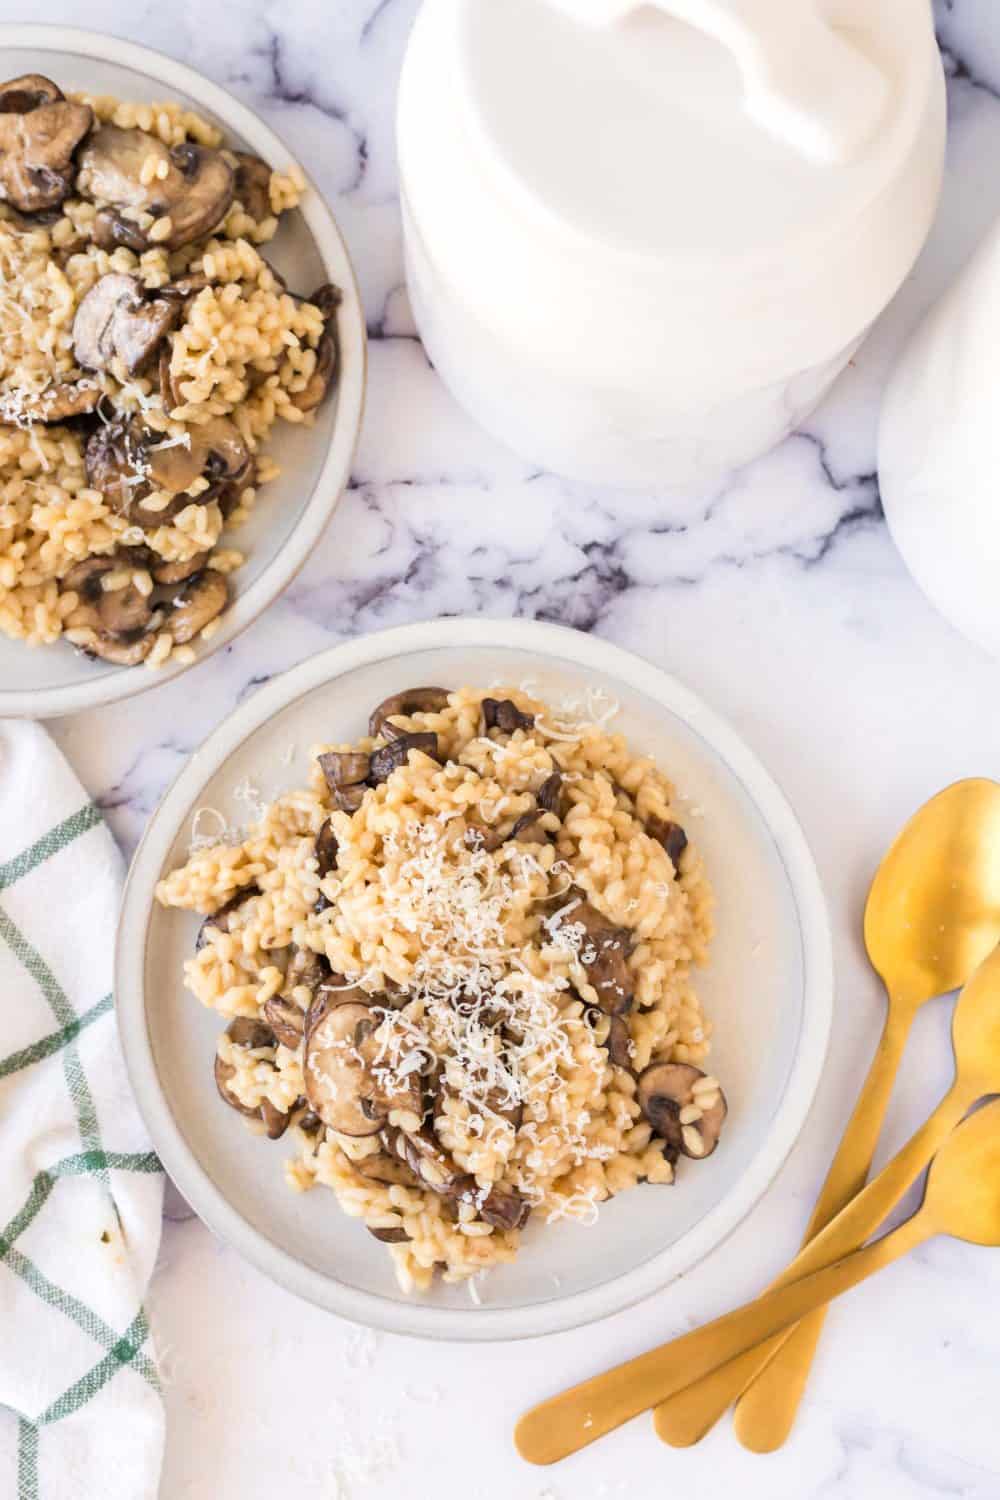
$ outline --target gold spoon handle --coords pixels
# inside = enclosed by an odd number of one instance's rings
[[[693,1332],[564,1392],[526,1413],[515,1428],[515,1443],[522,1457],[535,1464],[549,1464],[576,1452],[647,1408],[652,1402],[698,1377],[726,1358],[762,1340],[887,1265],[935,1232],[930,1216],[920,1212],[888,1236],[803,1279],[777,1289]]]
[[[818,1198],[804,1236],[803,1247],[864,1188],[886,1110],[915,1013],[913,1006],[892,997],[879,1043],[861,1091]],[[769,1361],[779,1346],[776,1342],[733,1361],[660,1405],[655,1412],[655,1429],[662,1440],[674,1446],[689,1446],[700,1440]],[[815,1315],[817,1339],[824,1315],[822,1310]],[[775,1285],[785,1284],[783,1277]]]
[[[914,1182],[977,1097],[978,1089],[957,1081],[926,1122],[874,1180],[851,1200],[800,1252],[772,1286],[779,1289],[849,1254],[866,1241]],[[661,1431],[659,1406],[654,1417],[657,1433],[666,1441],[673,1441],[682,1418],[687,1422],[688,1442],[698,1441],[786,1341],[790,1332],[784,1329],[775,1337],[722,1370],[714,1370],[710,1382],[703,1382],[695,1396],[678,1407],[671,1420],[671,1436]]]

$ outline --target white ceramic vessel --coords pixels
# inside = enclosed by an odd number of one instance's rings
[[[401,79],[398,135],[409,285],[417,321],[431,359],[460,402],[487,428],[532,461],[571,477],[602,484],[702,489],[781,439],[816,405],[909,270],[929,230],[939,193],[945,131],[943,76],[927,0],[836,0],[819,10],[816,0],[659,0],[653,6],[615,0],[426,0],[413,29]]]
[[[346,485],[361,426],[366,382],[366,338],[364,313],[346,245],[318,190],[311,183],[299,210],[286,216],[275,240],[263,252],[295,290],[306,291],[331,281],[344,293],[337,317],[341,362],[338,386],[309,427],[278,423],[266,448],[279,464],[282,475],[263,490],[253,516],[234,536],[248,560],[231,578],[234,597],[210,643],[199,646],[199,661],[226,646],[270,604],[297,574],[321,536]],[[66,90],[80,89],[142,102],[164,98],[176,99],[223,127],[228,141],[253,152],[278,169],[289,164],[292,154],[267,126],[228,93],[189,68],[151,50],[104,35],[63,26],[0,26],[1,77],[37,72],[53,77]],[[153,687],[190,669],[171,661],[161,670],[115,667],[89,660],[62,642],[33,648],[0,634],[0,716],[53,717],[116,701]]]
[[[1000,222],[996,223],[948,291],[930,311],[908,342],[886,387],[880,419],[878,453],[879,486],[891,534],[915,580],[938,610],[969,638],[1000,659],[1000,423],[997,419],[997,393],[1000,374]]]
[[[119,933],[115,990],[121,1036],[133,1088],[165,1168],[206,1223],[269,1275],[315,1303],[357,1321],[397,1332],[469,1340],[527,1337],[562,1329],[609,1314],[661,1288],[721,1243],[766,1190],[803,1127],[824,1063],[832,1006],[832,959],[827,917],[816,871],[795,817],[773,782],[736,735],[683,686],[633,655],[584,634],[541,623],[456,619],[404,627],[335,647],[266,685],[222,724],[196,753],[158,807],[130,870]],[[711,1066],[724,1081],[730,1112],[720,1149],[668,1189],[638,1188],[603,1206],[595,1226],[529,1224],[517,1263],[494,1270],[481,1288],[482,1306],[474,1306],[467,1287],[438,1285],[427,1297],[406,1299],[396,1285],[389,1258],[325,1190],[293,1195],[285,1185],[281,1162],[289,1148],[251,1135],[234,1112],[219,1105],[212,1076],[215,1039],[224,1022],[182,989],[182,967],[198,932],[197,917],[153,905],[156,881],[186,858],[194,809],[210,805],[235,825],[246,820],[246,805],[235,794],[247,777],[266,800],[304,778],[311,744],[363,734],[372,706],[404,686],[433,681],[447,686],[529,679],[556,702],[594,686],[607,689],[621,705],[614,725],[674,775],[717,893],[717,929],[711,967],[699,977],[699,992],[715,1026]]]

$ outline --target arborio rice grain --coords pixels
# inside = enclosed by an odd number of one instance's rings
[[[680,835],[672,786],[660,770],[599,724],[558,713],[521,689],[436,691],[435,706],[393,714],[386,733],[349,745],[315,747],[308,784],[277,797],[238,840],[199,847],[157,887],[159,902],[206,915],[197,950],[185,965],[185,984],[199,1001],[231,1022],[219,1039],[216,1069],[223,1097],[272,1136],[288,1130],[296,1150],[286,1174],[292,1188],[332,1187],[343,1210],[386,1241],[402,1288],[426,1291],[436,1272],[455,1282],[515,1258],[527,1210],[535,1222],[594,1221],[601,1202],[640,1183],[670,1184],[678,1154],[704,1155],[698,1126],[722,1100],[717,1081],[683,1067],[696,1081],[669,1141],[657,1134],[639,1099],[653,1063],[699,1064],[708,1053],[711,1028],[701,1011],[690,974],[708,955],[712,900],[701,859]],[[325,1095],[321,1027],[346,1015],[368,1019],[343,1042],[354,1080]],[[596,954],[600,944],[580,923],[593,910],[613,934],[611,962],[624,958],[631,1003],[616,1003]],[[398,763],[389,775],[371,754],[392,741]],[[612,1063],[608,1041],[624,1021],[626,1053]],[[497,724],[488,706],[499,698],[519,712]],[[664,828],[681,837],[672,860],[662,837]],[[358,1116],[354,1087],[372,1091]],[[691,1131],[691,1152],[679,1142],[681,1129]],[[408,748],[408,734],[430,736]]]

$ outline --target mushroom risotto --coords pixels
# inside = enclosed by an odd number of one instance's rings
[[[64,639],[89,655],[122,665],[192,659],[194,642],[211,634],[228,601],[228,576],[244,558],[219,540],[248,516],[259,487],[279,471],[260,450],[275,421],[308,422],[336,376],[336,288],[325,285],[306,299],[288,289],[257,248],[274,238],[281,214],[297,205],[304,183],[297,168],[279,174],[258,158],[226,146],[217,128],[173,103],[142,105],[86,95],[67,96],[48,78],[30,74],[0,85],[0,630],[33,645]]]
[[[276,797],[249,830],[194,852],[157,887],[160,903],[206,914],[184,980],[197,999],[230,1021],[217,1043],[215,1076],[221,1098],[274,1140],[287,1132],[297,1151],[286,1172],[293,1188],[331,1187],[344,1210],[388,1246],[402,1288],[425,1290],[438,1270],[452,1282],[514,1259],[526,1219],[593,1221],[601,1202],[639,1183],[671,1184],[681,1157],[703,1160],[716,1146],[727,1107],[718,1082],[701,1069],[711,1034],[690,980],[692,966],[704,962],[711,928],[711,896],[700,858],[688,842],[665,774],[598,722],[547,706],[524,690],[423,687],[402,692],[375,708],[365,739],[312,750],[309,784]]]

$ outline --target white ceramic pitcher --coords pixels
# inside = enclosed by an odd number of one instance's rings
[[[459,401],[491,431],[538,466],[594,483],[701,491],[783,438],[815,406],[905,277],[928,232],[939,192],[945,128],[943,75],[926,0],[655,0],[425,0],[411,37],[400,86],[398,136],[409,287],[427,353]]]

